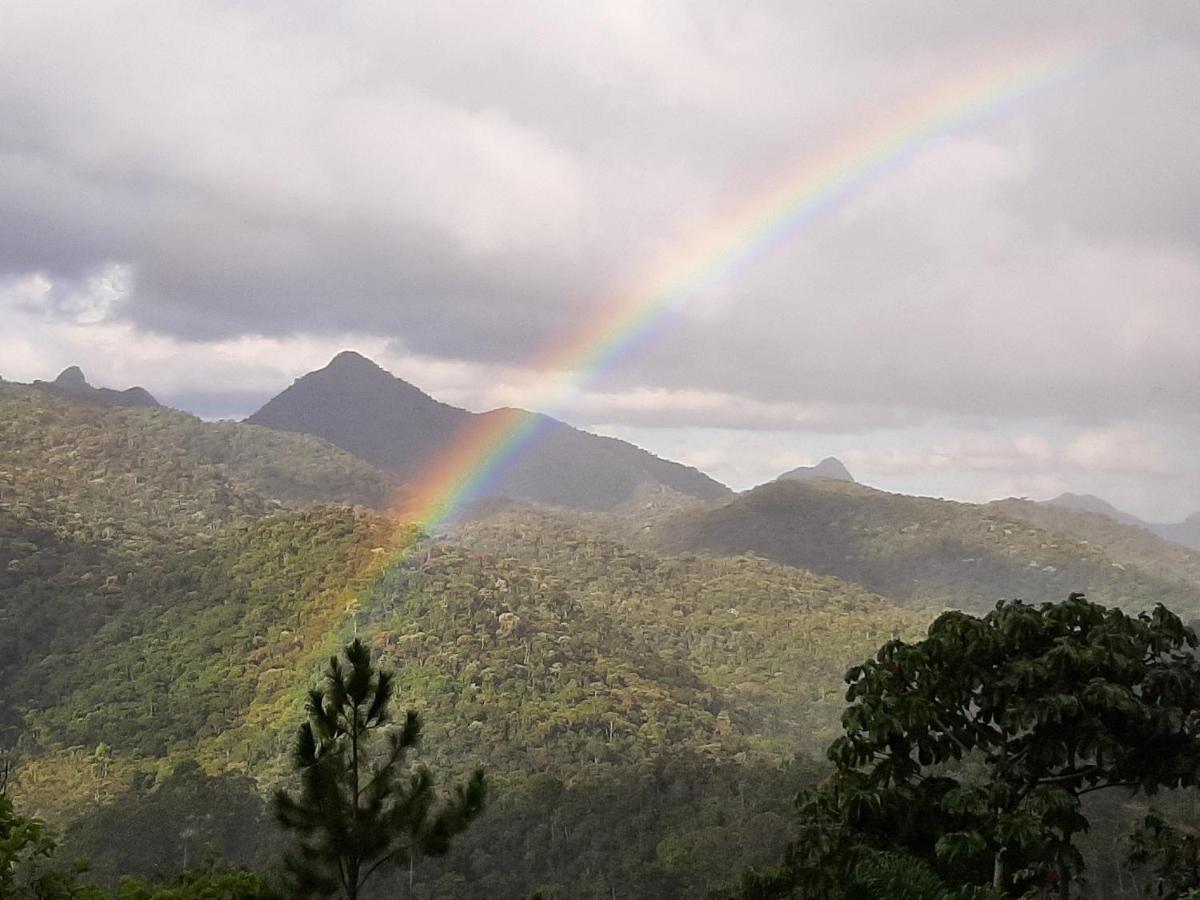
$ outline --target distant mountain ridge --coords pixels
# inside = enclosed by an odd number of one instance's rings
[[[1171,572],[1168,548],[1141,548],[1136,554],[1111,556],[1112,548],[1094,545],[1063,529],[1041,526],[1011,515],[1010,509],[889,493],[829,479],[813,478],[804,481],[773,481],[727,500],[684,511],[655,524],[644,540],[656,550],[669,554],[705,553],[725,556],[752,553],[776,562],[857,583],[899,602],[939,604],[975,611],[988,610],[997,600],[1018,597],[1037,602],[1062,598],[1073,591],[1084,591],[1100,602],[1139,608],[1158,600],[1186,616],[1200,615],[1200,581],[1189,578],[1187,571]]]
[[[280,430],[314,434],[405,480],[415,478],[469,426],[483,417],[503,415],[502,409],[477,414],[439,401],[354,351],[342,351],[323,368],[302,376],[245,421]],[[687,496],[711,500],[731,494],[728,488],[696,469],[665,460],[624,441],[587,433],[551,418],[539,415],[539,436],[486,487],[483,494],[589,510],[609,509],[631,498],[642,485],[660,485]]]
[[[1010,498],[987,503],[988,508],[1025,521],[1039,528],[1070,535],[1081,545],[1100,549],[1118,563],[1135,566],[1151,574],[1168,579],[1181,579],[1200,587],[1200,553],[1163,537],[1139,525],[1121,521],[1108,514],[1052,503]]]
[[[139,386],[135,386],[122,390],[117,390],[104,387],[97,388],[90,384],[79,366],[73,365],[65,369],[51,382],[35,380],[32,386],[59,392],[94,401],[110,406],[137,407],[157,407],[161,405],[147,390]]]
[[[1200,512],[1194,513],[1180,523],[1151,523],[1119,509],[1096,495],[1065,493],[1048,501],[1044,504],[1085,512],[1089,512],[1107,516],[1115,521],[1145,529],[1165,539],[1200,552]]]
[[[841,461],[834,457],[826,457],[814,466],[802,466],[785,472],[777,477],[776,481],[801,481],[816,478],[824,478],[853,483],[858,483]]]

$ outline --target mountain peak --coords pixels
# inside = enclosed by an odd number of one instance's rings
[[[304,375],[247,419],[249,423],[282,430],[314,434],[403,479],[421,478],[430,466],[444,456],[477,423],[510,419],[504,410],[476,414],[441,402],[354,351],[338,353],[325,368]],[[624,501],[643,484],[655,484],[705,500],[727,495],[729,489],[698,471],[657,457],[626,442],[583,432],[543,414],[529,412],[538,425],[539,437],[488,486],[488,494],[582,509],[607,509]]]
[[[87,389],[91,387],[80,367],[73,365],[65,369],[56,377],[52,383],[59,388],[66,390],[78,390]]]
[[[108,406],[139,407],[154,407],[159,405],[155,398],[142,387],[133,387],[123,390],[116,390],[102,387],[98,389],[89,383],[80,367],[72,365],[63,370],[52,382],[37,380],[33,381],[33,386],[46,388],[81,399],[99,402]]]
[[[387,371],[372,360],[354,350],[342,350],[336,354],[326,366],[325,369],[332,370],[338,370]]]
[[[806,480],[814,478],[823,478],[854,483],[856,481],[841,461],[834,457],[826,457],[814,466],[802,466],[779,475],[777,480]]]

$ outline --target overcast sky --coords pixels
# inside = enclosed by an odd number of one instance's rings
[[[937,135],[721,278],[698,284],[646,340],[588,383],[560,416],[698,466],[739,489],[832,453],[875,486],[971,500],[1089,490],[1149,519],[1174,520],[1200,508],[1200,5],[1180,2],[913,2],[329,3],[63,3],[41,0],[0,5],[0,376],[13,380],[45,379],[78,362],[96,385],[142,384],[163,400],[208,417],[241,416],[340,349],[352,346],[441,399],[474,409],[535,403],[550,378],[534,364],[694,238],[853,138],[997,67],[1071,46],[1104,46],[1064,77]]]

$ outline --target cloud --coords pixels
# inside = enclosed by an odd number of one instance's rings
[[[1200,386],[1200,264],[1195,155],[1200,129],[1200,12],[1190,1],[840,2],[731,5],[714,0],[557,5],[537,2],[400,5],[192,0],[166,5],[48,0],[7,9],[0,37],[0,285],[26,298],[0,342],[5,377],[24,377],[85,359],[114,385],[136,380],[205,411],[241,411],[342,346],[353,345],[445,398],[475,408],[545,396],[542,360],[601,322],[695,240],[727,229],[758,200],[862,146],[861,137],[908,121],[929,97],[966,94],[971,115],[872,173],[716,278],[696,251],[677,304],[644,339],[620,346],[561,412],[571,421],[836,435],[910,428],[897,453],[926,453],[922,427],[938,419],[967,434],[982,420],[1006,434],[1035,419],[1056,433],[1115,432],[1135,422],[1191,423]],[[1021,59],[1053,59],[1054,47],[1100,47],[1065,77],[1003,105],[969,102],[971,84]],[[1077,469],[1139,463],[1122,442],[1076,447]],[[1181,472],[1178,439],[1158,463]]]
[[[1068,465],[1078,469],[1109,472],[1136,472],[1152,474],[1160,474],[1168,471],[1165,449],[1130,430],[1111,431],[1089,430],[1074,438],[1062,451],[1062,461]]]
[[[1139,435],[1130,429],[1104,430],[1089,429],[1058,441],[1042,435],[1025,434],[1009,437],[989,433],[961,434],[925,450],[908,448],[850,449],[843,454],[843,461],[853,468],[887,475],[943,472],[1020,473],[1024,475],[1062,475],[1072,473],[1115,473],[1157,475],[1166,472],[1166,452],[1162,446]]]

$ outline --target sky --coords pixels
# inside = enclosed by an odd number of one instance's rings
[[[354,348],[442,400],[473,409],[534,405],[550,384],[573,377],[553,352],[704,233],[848,141],[986,69],[1061,45],[1105,48],[1065,76],[938,133],[728,272],[698,282],[644,335],[550,413],[700,468],[739,490],[835,454],[866,484],[969,501],[1089,491],[1150,520],[1173,521],[1200,509],[1200,95],[1200,7],[1189,2],[837,0],[815,2],[381,3],[276,2],[38,2],[0,6],[0,377],[27,382],[78,363],[98,386],[144,385],[161,400],[207,418],[241,417],[343,348]]]

